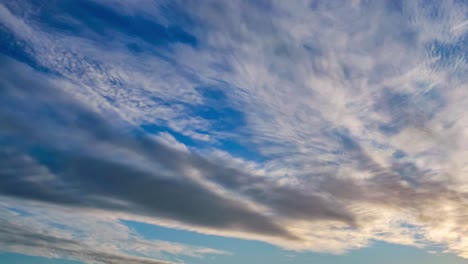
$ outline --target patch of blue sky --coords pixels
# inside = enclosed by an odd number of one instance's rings
[[[41,164],[47,167],[47,169],[53,173],[58,172],[64,169],[64,165],[65,157],[55,150],[52,149],[45,146],[37,145],[33,145],[24,150],[26,154],[27,154]]]
[[[210,146],[210,143],[207,142],[202,140],[198,140],[191,137],[180,132],[174,130],[164,125],[160,125],[153,123],[149,123],[145,124],[142,124],[140,127],[147,133],[151,135],[156,135],[165,132],[170,134],[178,141],[189,147],[201,148]]]
[[[224,139],[219,141],[219,145],[220,143],[219,149],[224,150],[228,152],[235,157],[240,157],[252,161],[262,163],[260,162],[265,162],[270,159],[268,156],[262,155],[252,143],[242,143],[237,141],[233,139]]]
[[[41,5],[40,11],[37,17],[38,21],[47,28],[55,33],[60,32],[77,36],[95,37],[100,40],[104,39],[108,42],[113,40],[112,33],[119,32],[128,36],[140,39],[152,45],[159,46],[168,45],[174,43],[181,43],[195,47],[197,44],[197,38],[176,24],[172,25],[164,25],[140,15],[127,15],[119,13],[107,6],[91,1],[72,1],[66,0],[51,4]]]
[[[246,263],[284,263],[282,262],[276,262],[280,259],[287,260],[285,256],[288,253],[273,246],[262,242],[233,238],[221,237],[213,235],[207,235],[189,231],[167,228],[159,226],[130,221],[123,221],[126,225],[135,230],[147,239],[159,239],[167,241],[188,244],[195,244],[199,246],[209,247],[233,253],[236,257],[232,259],[232,255],[219,255],[212,258],[199,259],[195,258],[181,258],[189,263],[195,264],[210,263],[219,263],[232,264],[241,262]]]
[[[453,66],[457,64],[458,60],[468,64],[468,33],[465,33],[463,36],[459,37],[456,41],[448,43],[439,40],[435,40],[430,42],[426,44],[426,49],[429,54],[430,58],[436,58],[436,60],[433,64],[433,67],[438,69],[447,70],[445,69],[453,70]]]
[[[42,257],[23,255],[25,254],[9,253],[0,253],[0,263],[10,264],[32,264],[30,263],[39,264],[83,264],[83,262],[75,261],[71,260],[59,259]]]
[[[27,211],[20,208],[10,207],[6,207],[6,209],[10,210],[10,211],[15,213],[19,215],[20,216],[30,216],[31,214]]]
[[[396,150],[392,155],[393,158],[396,159],[401,159],[407,156],[408,155],[404,152],[400,150]]]
[[[28,65],[38,71],[43,72],[50,72],[50,70],[43,66],[39,65],[35,58],[33,48],[29,44],[24,41],[17,39],[12,32],[11,32],[0,23],[0,53],[13,58]]]
[[[200,86],[195,88],[203,98],[203,105],[187,105],[188,114],[197,116],[210,121],[216,131],[230,131],[234,132],[242,127],[246,126],[246,118],[244,113],[234,108],[228,97],[224,91],[225,87],[221,85],[219,87],[213,86]]]
[[[218,255],[214,257],[202,258],[179,258],[192,264],[217,263],[233,264],[244,263],[262,263],[281,264],[285,263],[308,264],[312,263],[329,264],[373,264],[377,263],[382,264],[412,264],[416,263],[435,264],[467,264],[464,259],[451,255],[440,253],[436,254],[428,253],[416,248],[391,244],[380,242],[376,242],[368,248],[353,251],[347,254],[342,255],[338,255],[284,251],[264,243],[252,241],[243,241],[237,245],[237,239],[221,238],[196,234],[182,234],[177,230],[172,230],[164,235],[164,228],[151,225],[147,227],[136,227],[137,230],[145,229],[148,237],[156,237],[165,236],[168,240],[175,240],[192,241],[192,235],[202,243],[206,240],[211,241],[205,244],[215,244],[219,246],[218,248],[225,247],[228,249],[235,249],[235,259],[228,255]],[[68,260],[29,256],[21,254],[11,253],[0,254],[0,263],[28,264],[32,263],[39,264],[82,264],[83,262]],[[130,223],[135,227],[139,224]],[[233,241],[224,241],[224,239]]]
[[[187,104],[186,106],[187,114],[199,118],[201,118],[207,121],[211,124],[211,128],[218,132],[230,131],[234,131],[239,128],[245,125],[245,118],[243,113],[231,107],[216,106],[210,105],[193,105]]]
[[[151,123],[140,126],[147,132],[151,134],[157,134],[163,132],[170,133],[175,139],[189,147],[205,149],[213,147],[228,152],[234,156],[240,157],[254,161],[264,161],[266,158],[256,151],[255,146],[246,135],[239,136],[247,125],[245,114],[241,111],[236,109],[223,89],[223,85],[218,86],[199,86],[194,89],[203,97],[202,104],[191,104],[179,102],[168,102],[156,97],[151,98],[159,105],[169,107],[174,104],[181,106],[185,109],[184,114],[205,120],[210,125],[204,130],[194,130],[194,132],[214,136],[216,140],[214,142],[199,140],[183,134],[183,132],[174,131],[162,122],[162,124]]]
[[[251,143],[245,141],[244,137],[242,142],[234,138],[220,138],[213,142],[201,140],[195,138],[176,131],[166,126],[162,126],[155,124],[144,124],[140,126],[144,131],[150,134],[156,135],[160,133],[165,132],[171,134],[176,140],[190,148],[192,148],[201,151],[205,150],[209,150],[215,147],[220,150],[226,151],[235,157],[238,157],[257,162],[267,161],[267,157],[258,152]],[[201,134],[206,132],[203,131],[194,131]]]
[[[160,226],[131,221],[122,221],[122,222],[148,239],[158,239],[172,242],[188,244],[194,244],[226,251],[234,255],[218,255],[211,258],[200,259],[183,257],[181,258],[188,263],[196,264],[213,263],[234,264],[243,263],[263,263],[280,264],[284,263],[307,264],[313,263],[328,264],[396,264],[394,263],[405,264],[423,263],[430,264],[464,264],[467,262],[463,259],[449,254],[432,254],[420,249],[414,247],[404,246],[375,241],[368,248],[358,249],[342,255],[337,255],[324,253],[304,252],[288,251],[262,242],[202,234],[190,231],[167,228]]]

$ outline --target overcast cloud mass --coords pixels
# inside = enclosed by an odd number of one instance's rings
[[[429,1],[240,1],[155,1],[85,0],[37,1],[0,1],[0,250],[30,255],[78,260],[88,263],[182,263],[181,256],[202,258],[234,255],[226,250],[146,238],[122,222],[134,221],[218,236],[262,241],[286,250],[340,254],[369,246],[376,240],[468,258],[468,26],[468,2],[461,0]]]

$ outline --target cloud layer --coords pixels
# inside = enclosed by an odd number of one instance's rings
[[[468,197],[466,127],[468,39],[467,6],[463,1],[446,1],[429,5],[416,1],[262,1],[253,3],[246,1],[189,1],[135,2],[108,1],[62,1],[58,3],[10,2],[0,5],[1,64],[5,70],[0,73],[0,141],[2,148],[0,191],[3,196],[86,210],[98,210],[102,216],[112,215],[212,234],[262,240],[288,249],[337,252],[363,247],[376,240],[420,247],[438,247],[463,257],[468,257],[468,226],[465,222]],[[74,244],[73,249],[87,259],[116,258],[121,256],[105,255],[93,257],[96,253]],[[57,249],[51,236],[50,248],[70,255],[66,248]],[[2,229],[12,223],[3,221]]]

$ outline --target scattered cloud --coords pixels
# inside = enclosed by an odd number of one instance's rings
[[[145,239],[111,215],[84,211],[79,212],[65,208],[9,199],[3,199],[0,209],[0,233],[2,237],[0,247],[2,251],[13,252],[44,257],[81,260],[87,263],[125,263],[129,262],[144,263],[181,263],[177,256],[187,256],[199,258],[206,255],[229,254],[226,252],[209,248],[198,247],[156,240]],[[170,261],[156,260],[158,259],[169,259]]]
[[[42,4],[12,1],[0,5],[0,33],[3,71],[0,80],[0,141],[2,148],[0,191],[3,196],[89,210],[211,234],[261,240],[290,249],[341,253],[351,249],[364,247],[375,240],[420,247],[436,244],[459,256],[468,257],[467,218],[468,185],[466,155],[467,55],[467,5],[460,0],[426,4],[421,1],[258,1],[197,1],[125,2],[109,0]],[[91,259],[127,257],[117,250],[102,256],[69,238],[47,236],[36,241],[49,241],[51,251]],[[13,223],[5,216],[0,228],[9,231]],[[41,235],[19,226],[25,237]],[[37,248],[24,242],[22,248]],[[57,238],[71,243],[58,243]]]

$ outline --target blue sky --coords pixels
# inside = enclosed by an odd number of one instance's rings
[[[221,264],[238,263],[403,263],[456,264],[468,262],[468,168],[467,119],[468,91],[468,2],[458,0],[436,1],[312,1],[179,1],[64,0],[58,1],[0,1],[0,224],[0,263],[217,263]]]

